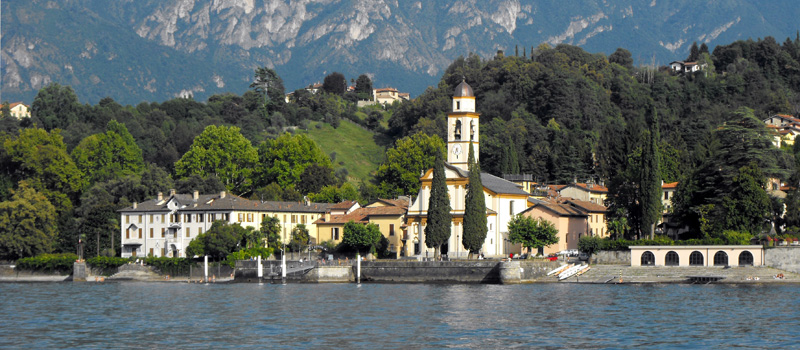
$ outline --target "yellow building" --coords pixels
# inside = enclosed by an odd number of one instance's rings
[[[381,233],[389,242],[389,251],[394,253],[396,258],[409,255],[411,247],[406,245],[404,226],[404,222],[408,201],[381,199],[366,206],[343,211],[339,208],[332,209],[321,218],[314,222],[317,231],[312,235],[317,236],[318,242],[331,241],[338,243],[342,240],[345,224],[351,221],[362,224],[373,224],[377,225]]]
[[[570,249],[578,249],[578,242],[580,237],[587,235],[588,229],[588,214],[579,208],[567,203],[560,203],[554,200],[534,200],[533,205],[519,214],[534,219],[542,219],[553,223],[558,232],[558,243],[543,247],[543,254],[546,255],[559,252]]]
[[[581,183],[575,182],[559,189],[559,195],[562,197],[566,197],[602,205],[604,204],[608,193],[608,188],[602,184],[586,183]]]

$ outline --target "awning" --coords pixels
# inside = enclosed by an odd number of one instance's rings
[[[123,246],[135,246],[137,247],[143,245],[140,243],[124,243]]]

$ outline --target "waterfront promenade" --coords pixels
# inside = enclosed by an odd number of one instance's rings
[[[620,275],[623,283],[687,283],[688,276],[716,276],[725,278],[713,283],[800,283],[800,275],[791,272],[770,267],[733,267],[729,268],[717,267],[634,267],[623,265],[592,265],[591,269],[583,275],[577,278],[573,277],[567,280],[568,282],[591,283],[620,283]],[[784,275],[783,279],[774,278],[780,274]]]

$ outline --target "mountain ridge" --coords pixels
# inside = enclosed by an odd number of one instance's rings
[[[528,52],[541,43],[578,45],[591,52],[612,53],[618,46],[630,50],[638,62],[650,63],[652,58],[662,65],[685,57],[692,42],[705,42],[711,47],[741,39],[772,35],[779,41],[797,31],[793,18],[800,17],[800,10],[788,0],[760,3],[742,0],[698,3],[682,0],[667,0],[644,3],[629,1],[609,3],[597,0],[573,2],[507,0],[474,1],[406,2],[386,0],[304,0],[289,2],[274,0],[166,0],[122,0],[118,1],[84,0],[51,1],[37,0],[29,2],[2,2],[2,99],[31,101],[39,89],[51,81],[72,86],[83,101],[93,103],[106,96],[127,104],[191,95],[199,99],[224,92],[242,93],[247,89],[256,66],[274,67],[284,81],[288,91],[322,80],[325,75],[338,70],[351,79],[364,72],[373,78],[376,87],[391,86],[416,95],[437,82],[446,67],[457,57],[475,53],[487,59],[499,50]]]

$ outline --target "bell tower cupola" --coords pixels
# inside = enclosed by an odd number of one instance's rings
[[[448,146],[448,163],[468,171],[468,155],[470,143],[474,149],[476,162],[479,160],[479,114],[476,113],[475,102],[475,97],[472,88],[463,80],[455,89],[452,102],[452,112],[448,113]]]

